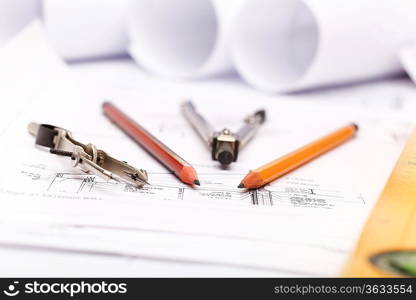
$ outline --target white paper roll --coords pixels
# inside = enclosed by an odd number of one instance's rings
[[[257,0],[247,1],[243,4],[235,21],[232,31],[231,53],[237,69],[247,82],[262,90],[288,92],[320,86],[361,80],[394,74],[403,71],[398,58],[398,49],[405,43],[416,38],[416,1],[411,0]]]
[[[10,38],[22,29],[39,15],[40,11],[40,0],[0,0],[0,45]]]
[[[130,40],[129,52],[136,61],[145,68],[160,75],[170,77],[198,77],[206,75],[230,72],[232,68],[229,55],[228,43],[228,37],[233,14],[242,0],[137,0],[129,11],[128,22],[128,29]]]
[[[127,35],[125,27],[125,18],[126,12],[131,0],[106,0],[102,1],[98,0],[44,0],[44,21],[50,40],[61,56],[68,60],[72,60],[101,57],[121,54],[126,53],[127,41]]]

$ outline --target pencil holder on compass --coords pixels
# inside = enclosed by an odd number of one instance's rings
[[[204,117],[196,111],[195,107],[191,101],[187,101],[182,104],[181,109],[183,114],[190,124],[211,150],[212,160],[219,161],[222,166],[227,166],[231,163],[237,161],[239,151],[254,137],[259,127],[265,122],[265,110],[258,110],[244,119],[244,124],[237,132],[233,133],[229,129],[225,128],[220,131],[216,131]]]

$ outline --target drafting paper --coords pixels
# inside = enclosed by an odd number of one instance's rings
[[[194,189],[182,184],[103,116],[101,109],[102,96],[92,97],[90,93],[77,90],[67,81],[55,80],[53,89],[39,89],[33,96],[34,105],[30,106],[1,137],[1,155],[8,157],[0,174],[0,254],[1,274],[6,275],[26,273],[45,276],[79,274],[118,276],[265,276],[336,276],[352,249],[364,222],[401,150],[411,126],[406,122],[342,109],[337,110],[262,98],[244,93],[239,98],[229,90],[209,87],[191,89],[197,106],[215,126],[234,128],[241,126],[242,114],[263,106],[269,115],[267,121],[229,170],[222,170],[184,118],[180,117],[179,108],[183,86],[149,77],[140,78],[137,72],[131,79],[137,89],[114,93],[111,100],[196,167],[202,187]],[[130,164],[148,170],[150,185],[141,190],[81,173],[70,165],[68,158],[55,156],[34,146],[34,139],[25,131],[28,121],[46,122],[70,129],[76,139],[86,143],[91,142],[118,158],[127,160]],[[352,121],[358,122],[361,127],[358,137],[300,169],[258,191],[244,192],[235,188],[248,170],[271,160]],[[12,250],[30,263],[13,268],[15,255],[8,250]],[[46,269],[35,269],[46,254],[51,258]]]
[[[108,0],[104,1],[94,0],[76,0],[72,1],[60,0],[45,0],[43,6],[43,14],[49,38],[61,56],[69,60],[73,60],[102,57],[124,54],[126,50],[127,40],[127,36],[125,28],[125,14],[131,0]]]
[[[412,0],[403,0],[399,2],[392,0],[261,0],[257,1],[245,1],[234,23],[231,45],[233,60],[238,71],[252,85],[263,90],[284,92],[362,80],[391,75],[403,72],[398,56],[398,51],[403,44],[414,40],[416,36],[416,19],[414,15],[416,8],[416,2]]]
[[[188,264],[221,268],[208,274],[223,276],[221,269],[227,268],[229,274],[244,276],[259,274],[266,276],[336,276],[352,248],[361,228],[399,153],[405,138],[395,141],[390,134],[405,137],[408,129],[385,121],[361,121],[363,130],[359,137],[299,170],[258,191],[246,192],[239,191],[236,186],[249,168],[268,161],[345,123],[351,116],[324,118],[318,113],[310,119],[311,109],[290,108],[275,110],[268,107],[272,117],[287,115],[280,123],[268,124],[242,154],[240,161],[229,171],[223,171],[209,158],[209,154],[183,119],[175,118],[175,105],[152,103],[172,112],[157,114],[140,110],[135,101],[117,101],[123,109],[132,113],[155,134],[184,156],[196,167],[200,175],[201,188],[193,189],[183,184],[156,163],[141,149],[127,138],[98,112],[99,101],[84,101],[90,113],[79,112],[75,105],[61,113],[55,108],[57,115],[35,110],[19,119],[16,127],[2,138],[12,140],[16,148],[2,152],[15,162],[4,169],[0,187],[2,200],[0,204],[0,219],[2,223],[0,234],[0,247],[41,252],[63,253],[103,260],[103,264],[110,264],[110,260],[119,261],[121,265],[128,258],[135,263],[125,273],[140,276],[152,274],[164,276],[151,265],[144,269],[139,264],[151,261],[176,265],[175,276],[189,276]],[[70,168],[68,159],[54,156],[33,146],[33,138],[26,133],[27,120],[46,120],[50,123],[70,128],[76,138],[93,143],[117,157],[126,159],[130,164],[148,169],[150,185],[141,190],[80,173],[77,169]],[[303,120],[302,126],[289,119],[295,112]],[[52,273],[59,274],[58,266],[50,267]],[[78,263],[73,266],[85,271],[84,266]],[[65,266],[65,274],[71,270],[70,266]],[[280,139],[272,139],[278,131]],[[241,118],[235,113],[232,118]],[[77,118],[70,117],[77,113]]]
[[[31,21],[37,17],[40,11],[40,0],[2,0],[0,3],[0,46],[20,30]]]
[[[229,32],[234,14],[240,5],[241,0],[173,0],[169,1],[157,0],[138,0],[129,11],[128,28],[130,41],[129,52],[136,61],[145,68],[157,74],[170,77],[196,77],[229,72],[233,69],[230,62],[228,47]]]

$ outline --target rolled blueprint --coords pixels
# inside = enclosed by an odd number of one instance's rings
[[[15,35],[19,31],[32,21],[39,15],[40,11],[40,0],[0,0],[0,46],[7,40]]]
[[[127,39],[127,34],[125,28],[125,15],[131,0],[107,0],[103,1],[97,0],[44,0],[44,8],[43,12],[46,29],[51,42],[63,58],[70,60],[74,60],[100,57],[116,55],[126,53]]]
[[[169,77],[198,77],[218,73],[225,73],[232,70],[228,48],[228,36],[233,14],[242,0],[136,0],[129,12],[128,21],[128,29],[130,41],[129,52],[136,61],[145,68],[157,74]]]
[[[231,52],[236,68],[247,82],[262,90],[288,92],[317,87],[391,75],[404,71],[397,56],[401,46],[416,38],[416,1],[411,0],[261,0],[246,1],[242,6],[235,20],[232,31]]]

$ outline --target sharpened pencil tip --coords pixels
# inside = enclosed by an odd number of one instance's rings
[[[194,180],[193,184],[194,183],[196,185],[200,186],[200,181],[198,180]]]
[[[245,187],[243,183],[240,183],[238,186],[238,188],[244,188]]]
[[[354,123],[351,123],[351,124],[355,129],[357,132],[359,129],[359,128],[358,124]]]

